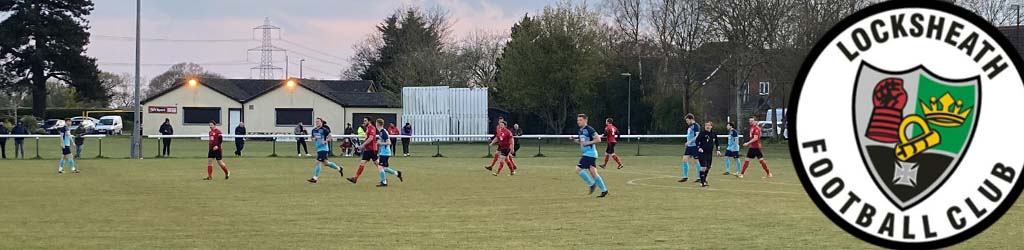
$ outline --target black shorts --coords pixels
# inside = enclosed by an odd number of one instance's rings
[[[510,154],[511,150],[509,149],[500,149],[498,150],[501,156],[508,156]]]
[[[759,148],[748,148],[748,151],[746,157],[748,158],[755,159],[759,159],[764,158],[763,154]]]
[[[222,160],[222,150],[209,150],[207,159],[208,158],[212,158],[218,160]]]
[[[328,161],[329,151],[317,151],[317,161]]]
[[[390,156],[379,156],[379,160],[378,165],[384,167],[389,167],[389,160]]]
[[[606,154],[614,154],[615,152],[615,147],[617,143],[608,143],[606,149]]]
[[[737,151],[733,151],[727,150],[725,154],[725,157],[738,158],[739,158],[739,152]]]
[[[577,166],[578,167],[582,169],[588,169],[594,166],[596,166],[596,158],[587,156],[582,156],[584,157],[581,157]]]
[[[364,150],[361,155],[363,161],[376,161],[378,160],[378,156],[376,151],[366,151]]]
[[[696,159],[700,153],[697,147],[695,146],[689,146],[685,149],[684,156],[688,156],[693,158]]]
[[[62,148],[62,154],[65,155],[71,154],[71,151],[69,146],[65,146],[63,147]]]

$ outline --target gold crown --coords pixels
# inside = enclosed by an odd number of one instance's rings
[[[972,108],[970,107],[963,109],[963,100],[955,100],[953,96],[948,92],[938,98],[934,97],[930,97],[930,104],[926,104],[924,101],[920,101],[920,104],[927,121],[931,124],[942,127],[956,127],[960,126],[964,123]]]

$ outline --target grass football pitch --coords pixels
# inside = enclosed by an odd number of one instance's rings
[[[325,167],[318,185],[304,182],[312,175],[314,160],[310,157],[295,157],[294,143],[277,142],[277,157],[267,157],[275,148],[270,142],[249,142],[243,158],[230,157],[235,145],[225,142],[226,161],[233,174],[227,182],[216,168],[213,181],[205,181],[205,141],[176,139],[172,158],[153,158],[157,151],[153,140],[145,141],[146,160],[126,160],[127,139],[121,137],[104,139],[104,159],[97,159],[98,147],[96,140],[87,141],[83,159],[76,161],[83,173],[57,175],[57,141],[42,140],[40,160],[0,160],[0,249],[863,249],[874,248],[841,230],[815,208],[797,179],[785,144],[766,145],[765,155],[777,178],[764,182],[760,168],[752,165],[745,180],[723,175],[723,162],[717,157],[710,176],[710,187],[702,189],[692,183],[679,183],[681,146],[669,144],[643,144],[641,156],[636,156],[636,144],[620,143],[618,149],[627,168],[600,170],[612,194],[602,200],[586,194],[586,186],[573,171],[579,153],[576,146],[551,142],[540,149],[547,157],[532,157],[538,152],[536,141],[526,141],[517,160],[521,167],[516,176],[492,176],[481,167],[490,162],[485,143],[441,145],[442,158],[434,158],[436,146],[420,143],[413,146],[414,157],[393,157],[392,166],[407,175],[404,183],[389,175],[390,188],[373,187],[378,178],[375,168],[368,167],[357,185],[349,183]],[[1024,233],[1024,213],[1016,206],[985,232],[954,248],[973,249],[1010,249],[1019,247],[1019,240]],[[336,157],[332,160],[344,166],[348,177],[355,173],[359,159]],[[26,141],[27,157],[35,157],[34,140]],[[8,158],[13,151],[8,141]]]

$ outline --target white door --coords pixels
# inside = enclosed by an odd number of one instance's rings
[[[234,135],[234,129],[238,126],[241,121],[241,110],[229,110],[229,121],[228,134],[233,135]]]

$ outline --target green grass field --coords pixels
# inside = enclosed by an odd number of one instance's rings
[[[516,176],[493,177],[483,169],[487,147],[482,144],[458,144],[441,146],[446,158],[433,158],[434,145],[416,144],[413,158],[395,157],[391,164],[408,175],[404,184],[391,177],[391,187],[375,188],[376,170],[369,167],[358,185],[350,184],[325,167],[319,184],[307,184],[315,160],[294,157],[294,143],[279,142],[277,154],[289,156],[270,158],[270,142],[249,142],[246,158],[226,157],[233,174],[231,180],[201,181],[205,174],[205,141],[175,140],[175,158],[154,159],[157,150],[152,140],[146,141],[146,160],[126,160],[127,140],[122,137],[104,140],[104,159],[91,158],[98,154],[95,139],[87,142],[86,158],[77,161],[83,173],[56,175],[56,141],[42,140],[42,160],[0,160],[0,249],[467,249],[865,249],[873,247],[842,231],[816,209],[798,182],[785,145],[770,145],[765,151],[777,178],[763,182],[760,169],[752,166],[745,180],[722,175],[722,160],[716,159],[710,188],[702,189],[691,183],[676,183],[679,173],[679,145],[643,145],[644,156],[635,156],[636,145],[625,143],[618,145],[627,169],[602,171],[612,195],[602,200],[586,195],[585,185],[573,172],[578,150],[572,145],[549,143],[541,149],[548,157],[535,158],[536,144],[527,142],[518,161],[522,168]],[[1017,241],[1024,233],[1024,213],[1015,207],[989,230],[955,248],[972,249],[1017,249]],[[356,158],[332,158],[352,175],[357,167]],[[28,141],[29,157],[34,157],[34,141]],[[228,141],[225,154],[235,149]],[[223,178],[217,169],[214,177]]]

